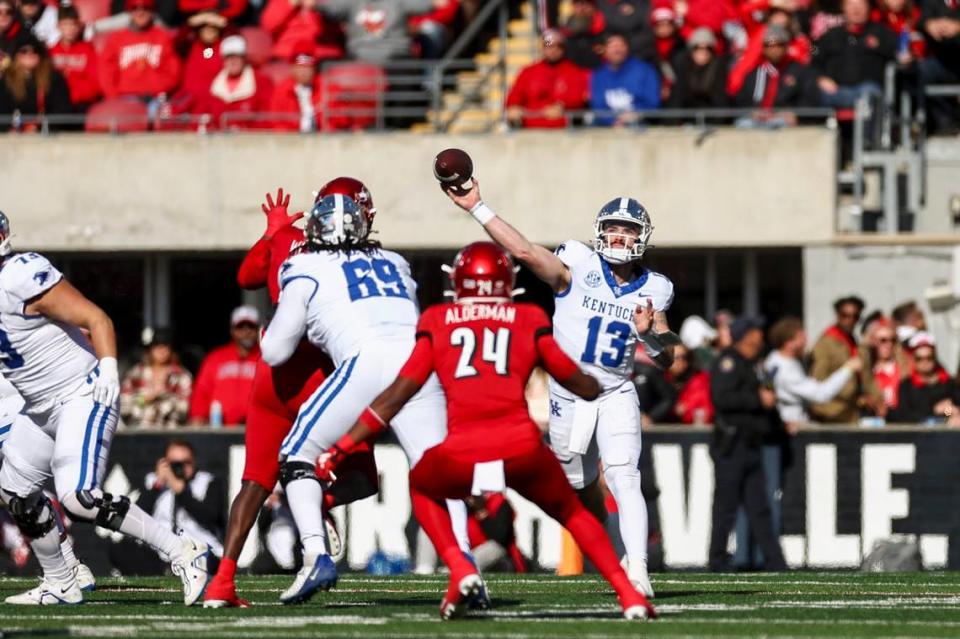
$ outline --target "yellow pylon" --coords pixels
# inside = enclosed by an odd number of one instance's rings
[[[571,576],[583,574],[583,555],[572,535],[566,529],[562,529],[561,548],[561,554],[556,573],[559,576]]]

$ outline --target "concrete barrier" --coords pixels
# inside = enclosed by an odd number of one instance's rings
[[[768,246],[822,243],[833,237],[835,200],[835,132],[813,128],[767,131],[720,129],[706,134],[682,127],[639,131],[528,132],[477,137],[424,136],[401,133],[327,136],[257,134],[239,135],[64,135],[48,137],[6,136],[1,138],[0,207],[12,218],[19,245],[44,250],[210,250],[246,248],[263,230],[259,204],[267,191],[282,185],[294,194],[294,211],[310,207],[313,191],[334,175],[353,174],[369,184],[381,213],[376,223],[386,244],[399,248],[453,248],[482,236],[479,228],[444,198],[431,174],[434,154],[447,146],[460,146],[473,154],[486,201],[536,240],[548,244],[591,236],[593,214],[609,199],[622,195],[636,196],[650,209],[656,228],[653,242],[662,246]]]

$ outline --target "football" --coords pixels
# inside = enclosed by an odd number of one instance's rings
[[[461,195],[469,191],[472,187],[471,180],[473,173],[473,162],[469,155],[463,150],[456,148],[450,148],[440,152],[435,158],[433,167],[434,175],[440,183],[442,189],[451,191],[457,194]]]

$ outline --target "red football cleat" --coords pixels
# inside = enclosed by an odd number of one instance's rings
[[[235,584],[233,580],[222,579],[215,576],[208,585],[204,593],[204,608],[224,608],[231,607],[246,608],[250,606],[248,602],[237,597]]]
[[[626,619],[633,620],[641,620],[654,619],[657,615],[655,609],[645,596],[639,592],[635,590],[625,596],[620,600],[623,610],[623,614]]]
[[[440,615],[443,620],[448,620],[459,617],[466,613],[469,607],[468,601],[477,595],[484,585],[482,578],[476,573],[469,573],[458,578],[451,575],[448,590],[440,606]]]

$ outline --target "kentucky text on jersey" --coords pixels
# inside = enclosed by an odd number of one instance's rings
[[[625,320],[632,320],[633,316],[633,309],[585,295],[582,301],[582,307],[596,313]]]
[[[458,305],[447,309],[445,319],[446,324],[466,322],[480,320],[493,320],[508,323],[514,323],[516,316],[516,308],[512,306],[493,305],[485,304],[466,304],[464,305]]]

